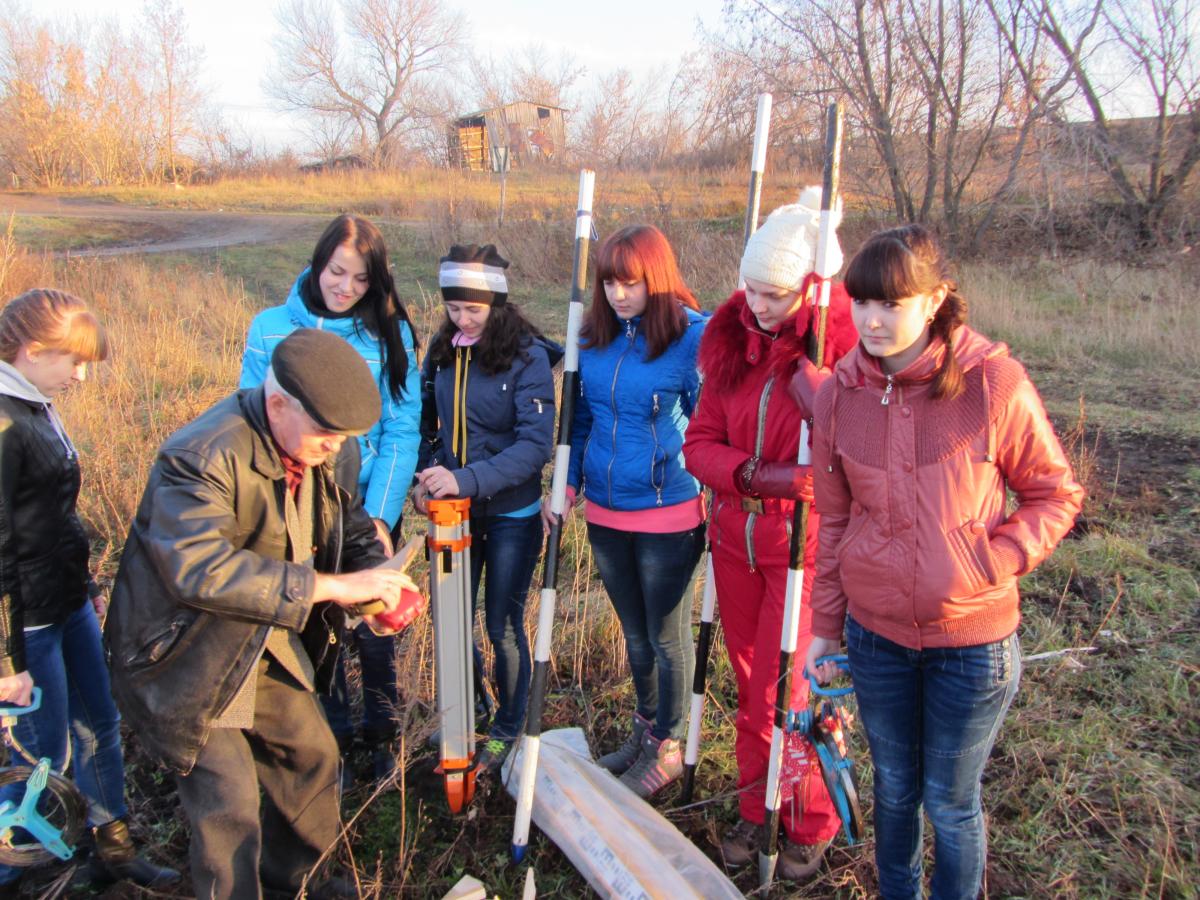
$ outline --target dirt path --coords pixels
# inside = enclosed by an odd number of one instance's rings
[[[235,245],[277,243],[300,238],[310,240],[330,220],[328,215],[172,210],[134,207],[113,202],[3,192],[0,196],[0,215],[65,217],[129,223],[144,227],[146,236],[138,242],[58,251],[54,256],[101,257],[135,254],[203,250]]]

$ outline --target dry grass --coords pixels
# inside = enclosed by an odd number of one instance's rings
[[[365,214],[398,219],[443,216],[453,221],[475,220],[482,209],[493,223],[499,210],[499,179],[493,175],[448,169],[418,167],[395,172],[361,171],[281,177],[232,178],[178,189],[172,186],[117,186],[77,188],[54,192],[60,196],[76,196],[175,208],[317,212],[347,209]],[[602,173],[596,185],[596,209],[608,209],[623,219],[653,208],[661,215],[677,214],[699,219],[740,218],[745,199],[747,173],[735,169],[700,172]],[[545,169],[512,172],[507,176],[505,216],[517,220],[542,217],[575,198],[578,179],[576,170]],[[794,198],[801,182],[783,174],[765,189],[764,210]],[[804,184],[820,179],[817,172]]]
[[[990,766],[984,792],[990,821],[989,897],[1195,896],[1200,805],[1195,759],[1200,740],[1196,700],[1200,553],[1193,529],[1200,502],[1200,433],[1184,372],[1197,371],[1198,319],[1184,314],[1194,278],[1188,272],[1081,263],[1028,266],[970,265],[961,276],[980,330],[1008,341],[1030,368],[1065,434],[1090,492],[1083,528],[1022,585],[1026,598],[1022,639],[1028,653],[1095,644],[1103,652],[1031,664]],[[103,574],[109,576],[157,443],[235,385],[246,325],[264,299],[228,271],[247,273],[279,250],[249,250],[196,264],[184,259],[50,262],[15,248],[10,235],[0,239],[0,293],[7,297],[36,284],[54,284],[89,298],[109,326],[116,352],[91,384],[67,399],[63,409],[84,460],[83,515],[97,536]],[[351,795],[346,815],[354,818],[340,858],[353,862],[365,896],[439,897],[466,870],[502,896],[517,896],[525,872],[506,866],[512,804],[502,792],[481,792],[467,817],[448,817],[424,745],[432,714],[432,648],[428,621],[421,621],[402,639],[403,734],[399,792]],[[567,527],[548,719],[551,724],[582,724],[596,744],[612,746],[632,703],[619,628],[595,579],[579,519]],[[732,680],[722,651],[715,652],[697,807],[673,812],[671,791],[659,807],[710,854],[721,830],[733,819]],[[562,335],[567,275],[564,226],[536,216],[507,226],[502,236],[531,286],[525,306],[550,333]],[[466,213],[465,198],[457,208],[391,242],[402,286],[425,331],[441,312],[428,292],[434,255],[453,236],[488,233],[489,223]],[[690,221],[672,214],[663,219],[693,283],[711,305],[723,296],[736,260],[737,224]],[[138,757],[134,740],[131,795],[143,837],[152,833],[162,855],[182,861],[187,841],[167,781]],[[875,888],[869,845],[831,851],[829,869],[795,896],[868,897]],[[548,842],[539,838],[531,852],[542,896],[587,896],[585,884]],[[742,872],[737,884],[751,891],[754,875]]]

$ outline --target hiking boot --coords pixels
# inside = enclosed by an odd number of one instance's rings
[[[127,880],[141,887],[160,889],[180,881],[180,874],[177,870],[167,867],[158,866],[139,856],[124,819],[118,818],[106,824],[92,828],[94,847],[89,859],[89,873],[95,882],[108,883],[120,880]]]
[[[789,840],[779,854],[776,873],[779,878],[796,882],[804,882],[817,873],[821,866],[825,849],[831,844],[830,838],[813,845],[796,844]]]
[[[667,738],[662,739],[654,738],[652,731],[646,730],[642,738],[642,752],[637,761],[619,779],[638,796],[643,799],[648,799],[672,782],[681,777],[683,770],[682,746],[679,740]]]
[[[379,782],[384,780],[391,776],[396,767],[396,736],[395,729],[368,728],[364,728],[363,742],[370,751],[370,758],[371,774],[374,781]]]
[[[738,823],[725,833],[721,841],[721,850],[726,866],[735,868],[743,866],[756,859],[761,845],[762,826],[740,818]]]
[[[622,775],[636,763],[641,755],[642,749],[642,739],[652,723],[635,712],[633,716],[632,732],[618,749],[599,758],[597,764],[615,775]]]
[[[491,776],[499,772],[504,760],[513,746],[513,742],[501,739],[493,738],[486,741],[486,742],[475,758],[478,777]]]

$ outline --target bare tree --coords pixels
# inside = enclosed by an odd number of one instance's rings
[[[181,139],[192,135],[204,101],[204,95],[199,83],[199,72],[202,54],[199,49],[188,41],[186,19],[182,8],[176,0],[149,0],[144,9],[144,26],[153,64],[155,92],[154,103],[157,112],[162,174],[169,175],[172,182],[178,183],[177,148]]]
[[[77,143],[86,102],[86,68],[83,48],[77,43],[59,39],[46,25],[22,16],[5,16],[0,19],[0,114],[4,123],[0,130],[0,147],[15,176],[48,187],[59,186],[78,176]]]
[[[654,162],[660,155],[658,107],[655,86],[663,81],[662,73],[652,73],[639,84],[628,69],[617,69],[602,77],[582,111],[575,152],[589,165],[602,165],[617,169],[626,169]]]
[[[476,104],[484,108],[492,108],[523,100],[548,106],[565,107],[574,102],[572,90],[586,72],[585,67],[571,54],[564,52],[553,54],[543,45],[534,43],[524,46],[514,53],[504,56],[473,54],[470,63],[472,86]]]
[[[980,179],[984,164],[1007,156],[1009,175],[1018,172],[1034,125],[1046,112],[1046,105],[1021,102],[1022,82],[1016,63],[1002,45],[1000,28],[986,9],[968,0],[733,0],[726,19],[742,37],[743,55],[752,62],[770,88],[813,121],[819,121],[813,103],[840,96],[848,105],[848,140],[852,151],[866,140],[874,151],[874,164],[857,155],[857,166],[848,170],[849,179],[863,195],[886,201],[895,217],[908,222],[941,218],[954,242],[972,245],[992,221],[996,207],[1012,194],[1013,179]]]
[[[340,0],[336,10],[327,0],[289,0],[276,15],[281,31],[276,40],[278,65],[266,88],[288,108],[350,124],[377,164],[383,165],[398,159],[403,143],[415,129],[441,122],[445,118],[444,92],[439,91],[434,79],[449,70],[464,33],[463,21],[441,6],[438,0]]]
[[[1063,78],[1072,81],[1089,124],[1088,143],[1142,241],[1157,239],[1167,210],[1175,202],[1200,158],[1200,73],[1194,36],[1199,23],[1194,0],[1086,0],[1056,3],[1049,0],[1010,0],[1001,8],[998,0],[986,0],[1002,28],[1019,14],[1033,21],[1056,55]],[[1046,84],[1038,71],[1017,64],[1027,90],[1037,103],[1045,103],[1052,118],[1066,134],[1077,135],[1082,130],[1068,119],[1078,108],[1046,103]],[[1117,105],[1123,97],[1136,97],[1150,109],[1150,128],[1136,130],[1149,138],[1141,140],[1134,134],[1120,135],[1111,118],[1113,111],[1128,116],[1131,110]],[[1126,73],[1115,91],[1105,71]],[[1015,59],[1020,60],[1020,48],[1011,39],[1008,46]]]
[[[86,177],[99,183],[143,182],[162,175],[154,173],[158,148],[158,124],[155,120],[156,105],[153,99],[153,77],[149,55],[136,35],[125,33],[115,21],[100,23],[91,42],[89,77],[85,115],[77,142]]]

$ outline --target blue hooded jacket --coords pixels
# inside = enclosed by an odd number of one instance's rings
[[[399,519],[415,472],[419,439],[420,407],[420,376],[411,328],[407,322],[400,322],[402,342],[409,361],[403,396],[399,401],[391,395],[386,374],[383,370],[379,341],[354,317],[328,318],[312,313],[300,295],[300,286],[310,276],[307,267],[296,280],[284,305],[266,309],[253,319],[247,338],[239,387],[250,388],[263,384],[275,346],[297,328],[316,328],[330,331],[346,339],[367,362],[378,384],[382,401],[381,418],[368,433],[358,438],[361,454],[359,486],[365,508],[371,517],[383,520],[392,529]]]
[[[686,308],[688,329],[655,360],[646,362],[646,340],[640,329],[640,316],[624,322],[624,331],[607,346],[583,349],[579,358],[580,393],[576,401],[571,433],[571,452],[568,482],[588,499],[610,510],[633,511],[672,505],[692,499],[700,493],[700,483],[685,470],[682,449],[684,432],[697,401],[699,382],[696,361],[700,339],[708,319],[702,314]]]
[[[460,496],[472,498],[471,516],[503,515],[536,503],[541,494],[542,470],[552,455],[555,405],[552,369],[563,355],[562,347],[548,339],[527,337],[507,370],[492,375],[485,373],[474,358],[469,363],[466,381],[466,465],[453,452],[453,422],[455,406],[455,365],[433,370],[427,355],[422,375],[423,412],[420,469],[439,464],[453,471],[460,486]]]

